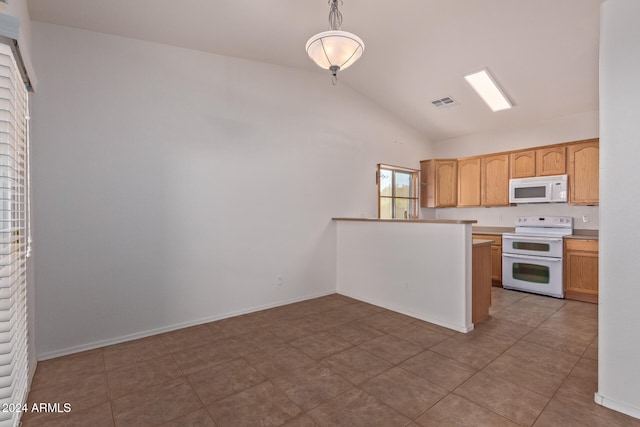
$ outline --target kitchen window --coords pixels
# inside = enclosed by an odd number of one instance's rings
[[[378,217],[382,219],[417,219],[418,215],[418,170],[381,164],[378,164],[377,176],[378,192]]]

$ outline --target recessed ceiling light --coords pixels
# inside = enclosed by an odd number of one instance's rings
[[[477,93],[494,112],[511,108],[513,107],[513,105],[506,96],[486,69],[479,72],[465,76],[466,81],[470,84]]]

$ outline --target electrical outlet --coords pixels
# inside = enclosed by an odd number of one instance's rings
[[[590,216],[589,214],[585,214],[582,216],[582,220],[585,224],[586,223],[590,222]]]

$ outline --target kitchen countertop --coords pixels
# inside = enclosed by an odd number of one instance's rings
[[[474,247],[478,247],[487,245],[491,245],[495,242],[493,240],[477,239],[473,238],[475,239],[472,239],[472,246]]]
[[[472,233],[476,234],[495,235],[501,235],[504,233],[515,233],[515,227],[498,227],[476,226],[472,226]]]
[[[477,223],[477,220],[442,220],[420,219],[389,219],[367,218],[344,218],[336,217],[331,220],[338,221],[352,221],[375,222],[389,222],[412,223],[420,223],[443,224],[473,224]]]
[[[375,222],[391,222],[414,223],[449,224],[476,224],[478,220],[446,220],[424,219],[389,219],[367,218],[352,218],[336,217],[331,219],[337,221],[352,221]],[[495,235],[500,236],[504,233],[515,233],[515,227],[500,227],[478,226],[472,226],[472,234]],[[599,230],[574,229],[573,235],[563,237],[569,239],[598,240],[599,236]],[[484,240],[478,239],[474,239],[474,247],[476,241],[481,242]],[[489,239],[487,242],[491,242]]]
[[[599,230],[586,230],[574,229],[574,233],[572,235],[566,236],[565,235],[565,239],[572,239],[595,240],[599,240]]]

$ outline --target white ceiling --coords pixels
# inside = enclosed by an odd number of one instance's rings
[[[339,85],[348,85],[387,109],[434,141],[495,129],[524,126],[561,116],[598,110],[599,0],[344,0],[341,10],[344,18],[343,30],[353,32],[363,39],[366,47],[362,59],[339,75]],[[315,33],[327,30],[328,0],[55,0],[27,0],[32,20],[46,22],[304,69],[327,74],[327,90],[333,90],[328,72],[317,68],[306,55],[304,48],[307,39]],[[494,113],[478,98],[463,77],[486,66],[517,106],[513,109]],[[431,100],[451,96],[461,105],[440,111],[431,105]]]

